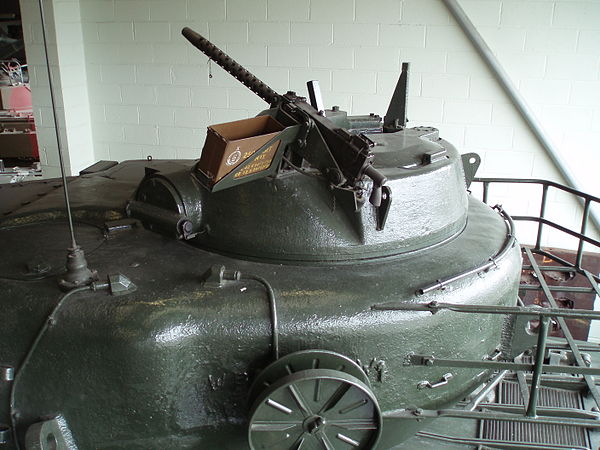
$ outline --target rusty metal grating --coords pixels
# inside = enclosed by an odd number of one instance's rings
[[[571,426],[535,423],[527,423],[491,420],[483,420],[481,438],[501,441],[514,442],[539,443],[580,447],[590,447],[588,433],[584,428]],[[546,387],[540,387],[539,396],[539,407],[555,407],[579,409],[583,409],[582,401],[579,392]],[[498,387],[498,403],[510,405],[525,405],[517,382],[503,381]]]

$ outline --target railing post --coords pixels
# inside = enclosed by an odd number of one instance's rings
[[[546,206],[548,189],[549,185],[544,183],[540,208],[540,218],[543,219],[545,215]],[[542,235],[543,225],[542,221],[538,221],[538,229],[535,248],[536,250],[540,250],[541,246],[541,239]]]
[[[529,401],[526,413],[526,416],[531,417],[536,417],[536,410],[539,393],[540,382],[545,353],[547,338],[549,328],[550,318],[546,316],[542,316],[540,319],[538,338],[536,349],[536,353],[535,364],[531,382],[531,386],[529,396]]]
[[[483,203],[487,204],[488,203],[489,183],[490,182],[484,181],[483,184],[483,194],[482,199]]]
[[[590,211],[591,202],[589,198],[586,198],[582,215],[581,231],[579,233],[584,236],[587,229],[587,223]],[[576,269],[581,269],[581,264],[583,256],[583,249],[584,241],[579,237],[579,242],[576,261],[576,266],[575,264]]]

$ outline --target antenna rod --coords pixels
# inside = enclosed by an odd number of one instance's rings
[[[56,140],[58,148],[59,161],[63,185],[64,196],[71,240],[71,248],[77,248],[75,237],[72,218],[64,164],[61,141],[60,136],[59,125],[57,120],[56,107],[54,95],[53,79],[49,60],[46,33],[45,15],[44,13],[43,0],[38,0],[40,10],[42,33],[45,54],[45,58],[48,72],[48,78],[52,111],[56,133]]]
[[[79,287],[88,285],[97,279],[97,272],[89,269],[83,250],[76,243],[73,223],[68,192],[67,182],[64,164],[59,126],[57,118],[52,72],[50,66],[46,32],[46,27],[43,0],[38,0],[40,11],[42,33],[45,53],[45,59],[47,65],[51,104],[56,133],[56,137],[65,203],[71,241],[71,245],[67,250],[66,274],[57,281],[61,288],[68,291]]]

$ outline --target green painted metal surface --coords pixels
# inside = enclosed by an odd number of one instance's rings
[[[68,300],[37,349],[15,392],[16,431],[22,440],[27,427],[57,413],[64,417],[79,448],[248,448],[247,431],[249,416],[248,392],[251,382],[271,361],[271,326],[265,287],[247,280],[225,281],[220,287],[202,283],[202,274],[215,264],[267,279],[277,298],[281,354],[310,349],[334,350],[361,365],[383,412],[411,405],[430,409],[456,401],[480,382],[478,369],[455,369],[448,385],[434,389],[417,389],[423,379],[435,383],[447,370],[405,366],[405,356],[411,352],[432,354],[448,358],[478,359],[496,349],[503,319],[489,314],[474,322],[467,314],[452,312],[375,311],[373,304],[395,301],[416,302],[435,300],[461,304],[514,305],[521,260],[516,247],[495,268],[460,281],[444,290],[415,297],[417,287],[480,264],[499,250],[506,238],[505,221],[494,211],[471,198],[465,227],[442,243],[411,252],[389,251],[398,245],[397,228],[389,227],[390,244],[379,244],[385,257],[344,262],[287,264],[271,261],[272,250],[262,262],[250,257],[242,259],[213,252],[158,234],[139,226],[105,237],[104,222],[125,217],[125,204],[144,175],[144,165],[175,173],[192,166],[188,162],[124,162],[106,173],[75,178],[70,182],[78,237],[92,267],[102,274],[124,273],[136,283],[138,291],[118,298],[102,292],[79,293]],[[29,282],[25,267],[32,258],[42,258],[50,267],[50,276],[60,272],[64,263],[60,195],[58,190],[4,218],[0,234],[8,256],[0,262],[2,294],[0,301],[5,326],[0,329],[0,361],[17,369],[35,334],[61,295],[52,276]],[[262,180],[239,187],[256,192],[284,192],[293,200],[306,176],[295,174],[280,180]],[[411,436],[421,424],[387,425],[385,419],[378,448],[388,448]],[[279,231],[293,239],[309,240],[312,236],[291,237],[296,223],[312,212],[296,210],[290,199],[290,209],[265,209],[288,224]],[[268,228],[262,205],[269,202],[240,192],[238,196],[258,213],[252,227]],[[3,383],[0,400],[3,423],[9,423],[8,386]],[[246,246],[251,249],[258,231],[249,229]]]

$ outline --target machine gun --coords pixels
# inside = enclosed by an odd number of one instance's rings
[[[270,109],[262,113],[271,116],[284,126],[283,130],[270,139],[237,166],[233,171],[213,184],[197,166],[195,174],[202,184],[213,192],[267,176],[273,176],[291,167],[300,168],[306,163],[315,168],[327,179],[332,187],[353,195],[355,208],[360,208],[366,199],[365,191],[370,188],[369,202],[378,209],[382,206],[382,187],[388,179],[373,166],[372,141],[362,134],[353,134],[326,118],[317,82],[308,82],[311,104],[291,90],[283,95],[279,94],[198,33],[186,27],[181,31],[184,37],[207,56],[270,105]],[[393,108],[391,103],[383,131],[397,131],[405,126],[404,108]],[[269,157],[271,162],[267,168],[264,164],[257,166],[255,161]],[[389,208],[389,191],[383,195],[385,209]],[[390,117],[392,109],[396,112],[400,109],[402,117]],[[259,171],[248,169],[253,165],[264,170]],[[404,100],[406,92],[406,82],[404,82]],[[399,93],[397,86],[394,98]],[[369,186],[366,177],[372,181]]]

